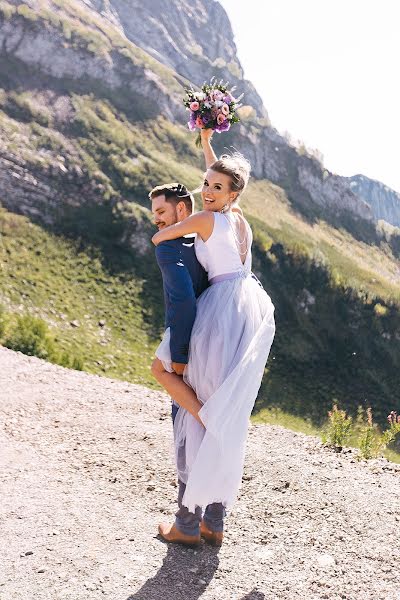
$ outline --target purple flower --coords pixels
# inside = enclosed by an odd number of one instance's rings
[[[215,130],[216,131],[220,133],[224,131],[228,131],[229,130],[231,125],[229,121],[227,120],[224,121],[224,122],[218,125],[216,125]]]
[[[188,122],[188,128],[192,131],[196,130],[196,113],[192,111],[190,115],[190,119]]]

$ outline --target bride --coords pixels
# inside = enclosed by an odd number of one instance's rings
[[[238,153],[217,158],[211,146],[212,129],[202,129],[201,135],[207,170],[201,191],[203,210],[171,226],[164,228],[152,237],[154,245],[192,233],[196,233],[195,250],[197,258],[207,272],[210,285],[197,300],[197,313],[190,340],[189,357],[183,376],[160,369],[156,374],[157,380],[180,406],[174,422],[174,437],[179,483],[183,487],[174,525],[160,524],[159,533],[168,541],[195,544],[200,542],[200,532],[210,543],[221,544],[225,509],[231,507],[235,500],[241,483],[249,418],[256,399],[275,332],[274,307],[268,294],[251,275],[251,254],[252,232],[238,205],[239,199],[247,184],[250,173],[250,164]]]

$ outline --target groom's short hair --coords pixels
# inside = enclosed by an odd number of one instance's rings
[[[159,185],[152,189],[149,194],[149,199],[152,200],[158,196],[165,195],[166,202],[172,203],[176,206],[179,202],[183,201],[187,209],[190,214],[194,212],[194,198],[191,192],[182,184],[175,182],[172,183]]]

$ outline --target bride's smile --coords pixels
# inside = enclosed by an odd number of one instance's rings
[[[201,192],[203,207],[204,210],[219,211],[227,204],[231,204],[237,195],[237,193],[231,191],[231,179],[228,175],[214,171],[208,168]]]

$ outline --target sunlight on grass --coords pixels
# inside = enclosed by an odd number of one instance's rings
[[[307,435],[314,436],[321,438],[323,427],[318,427],[312,424],[310,421],[298,416],[292,415],[277,408],[264,408],[251,417],[251,421],[256,424],[261,424],[278,425],[295,432],[302,433]],[[400,464],[400,453],[387,449],[383,452],[383,456],[389,461]],[[357,441],[359,433],[355,428],[346,445],[355,448],[359,448]]]
[[[263,423],[273,425],[279,425],[293,431],[303,433],[307,435],[318,436],[321,431],[309,421],[301,417],[289,414],[278,408],[263,408],[251,417],[252,423],[261,424]]]

